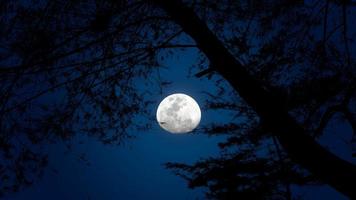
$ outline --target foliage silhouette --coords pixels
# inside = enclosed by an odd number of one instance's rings
[[[1,1],[0,6],[0,76],[0,194],[18,191],[21,187],[30,185],[41,173],[47,162],[47,156],[40,148],[48,142],[68,141],[76,135],[80,134],[93,136],[105,144],[119,144],[131,137],[130,128],[146,130],[150,124],[135,124],[133,118],[147,115],[147,108],[152,102],[146,98],[147,92],[136,84],[138,79],[150,84],[160,66],[159,57],[164,53],[174,53],[175,49],[197,48],[202,52],[202,61],[198,67],[202,70],[197,76],[217,79],[216,84],[221,90],[216,94],[208,94],[213,98],[207,104],[208,108],[218,110],[222,109],[234,111],[237,119],[226,124],[215,124],[202,130],[208,134],[230,134],[230,139],[221,145],[222,156],[201,161],[192,166],[176,163],[166,163],[168,167],[188,180],[190,187],[208,187],[207,197],[221,199],[237,198],[262,199],[291,199],[291,185],[326,183],[348,196],[354,197],[355,166],[340,159],[318,144],[317,139],[323,135],[325,127],[339,112],[351,126],[354,133],[356,127],[355,104],[355,45],[350,36],[356,32],[348,25],[353,14],[347,11],[356,9],[351,1],[255,1],[183,1],[76,0],[72,1],[45,1],[39,2]],[[223,79],[227,80],[236,91],[229,91],[225,88]],[[190,43],[179,39],[183,36],[191,36]],[[229,100],[220,101],[218,96],[228,96]],[[158,82],[163,86],[166,82]],[[341,15],[335,15],[340,10]]]
[[[308,169],[321,180],[348,196],[352,197],[356,196],[355,192],[351,183],[354,182],[356,175],[356,167],[332,154],[326,150],[321,146],[299,125],[297,121],[290,116],[289,111],[285,107],[286,101],[285,96],[276,91],[275,86],[260,82],[253,77],[240,61],[233,57],[218,39],[201,20],[196,16],[194,11],[178,1],[169,2],[161,1],[155,1],[159,4],[167,11],[177,23],[181,25],[186,32],[196,41],[198,46],[205,54],[209,59],[216,71],[226,78],[243,99],[254,109],[260,118],[263,126],[275,136],[292,159]],[[345,30],[347,25],[346,18],[346,11],[343,16],[346,57],[345,65],[350,67],[350,55],[348,49],[348,42],[345,38]],[[348,94],[353,94],[353,85],[351,88],[347,88],[345,93]],[[281,52],[277,51],[277,57],[281,57],[283,49]],[[283,7],[283,2],[277,6]],[[344,99],[349,99],[347,95]],[[290,4],[285,4],[289,7]],[[346,100],[347,104],[350,101]]]

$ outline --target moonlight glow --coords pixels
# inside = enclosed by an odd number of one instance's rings
[[[176,93],[178,94],[173,94],[168,96],[164,99],[162,101],[159,105],[156,114],[157,120],[160,126],[167,131],[173,133],[186,133],[191,131],[197,127],[200,121],[201,117],[201,112],[199,106],[195,100],[189,96],[181,93]]]

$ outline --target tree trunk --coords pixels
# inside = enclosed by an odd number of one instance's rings
[[[184,31],[194,39],[199,49],[207,56],[215,70],[225,78],[239,94],[256,112],[267,129],[274,134],[291,158],[296,162],[307,169],[323,182],[331,186],[340,192],[350,197],[356,197],[356,167],[350,163],[343,160],[326,150],[322,147],[289,115],[281,99],[274,93],[269,91],[245,69],[224,46],[222,42],[217,38],[202,20],[200,20],[193,10],[187,7],[179,0],[154,0],[152,1],[162,8],[171,16],[174,21],[182,27]]]

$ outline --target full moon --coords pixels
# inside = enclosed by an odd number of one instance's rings
[[[159,105],[156,113],[156,117],[159,124],[163,129],[171,133],[185,133],[190,132],[197,127],[201,119],[201,112],[199,106],[195,100],[191,97],[185,94],[180,93],[176,93],[168,96],[162,100],[162,101]]]

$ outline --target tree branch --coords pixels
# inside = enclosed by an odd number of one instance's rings
[[[347,63],[347,66],[350,67],[351,65],[351,59],[349,46],[348,42],[347,33],[347,14],[346,10],[347,8],[346,3],[342,5],[343,13],[343,35],[345,47]]]
[[[356,184],[356,167],[349,163],[330,153],[321,146],[308,134],[305,131],[288,113],[282,105],[281,99],[276,94],[272,93],[263,85],[248,73],[244,66],[236,60],[234,56],[227,50],[221,42],[211,31],[207,26],[205,22],[198,18],[193,10],[185,6],[181,1],[177,0],[165,1],[167,0],[154,0],[152,1],[162,8],[171,16],[174,21],[182,27],[184,31],[192,37],[196,42],[199,49],[207,56],[215,70],[223,76],[249,105],[254,109],[261,119],[267,129],[275,135],[290,157],[295,161],[306,168],[322,181],[332,186],[337,190],[350,197],[356,197],[356,191],[354,187]]]
[[[326,0],[326,2],[324,16],[323,32],[323,41],[325,47],[326,44],[326,36],[327,28],[328,16],[329,4],[330,0]]]
[[[344,107],[340,105],[336,105],[328,108],[325,112],[320,121],[318,128],[315,130],[314,137],[318,137],[318,136],[322,135],[323,132],[328,123],[335,113],[339,112],[343,112],[344,108]]]

